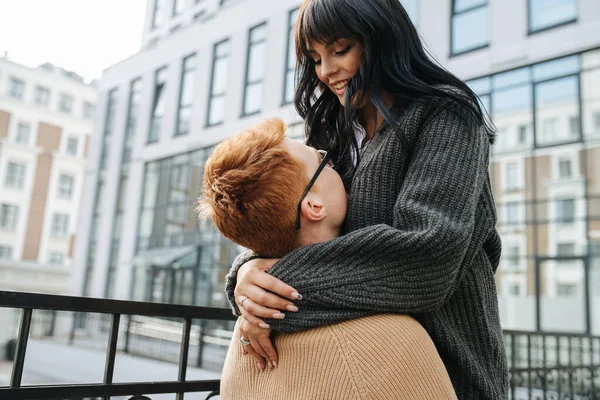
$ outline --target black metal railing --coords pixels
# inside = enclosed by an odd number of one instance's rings
[[[191,320],[214,321],[230,321],[234,319],[229,310],[203,307],[87,298],[0,291],[0,307],[21,309],[21,319],[9,387],[0,387],[0,400],[70,399],[99,398],[108,399],[112,396],[130,396],[130,400],[149,399],[148,395],[175,394],[178,400],[184,398],[184,393],[209,392],[206,399],[216,396],[219,390],[219,380],[186,380],[190,342],[195,330]],[[600,400],[600,336],[594,336],[570,333],[532,332],[506,330],[504,335],[510,374],[510,398],[514,400],[521,399],[541,399]],[[41,310],[53,314],[62,311],[81,313],[85,315],[98,313],[110,317],[103,383],[99,384],[77,384],[22,386],[22,381],[26,351],[32,325],[33,310]],[[171,321],[180,320],[181,334],[178,377],[176,381],[114,383],[113,378],[121,316],[127,316],[129,322],[134,317],[162,318]]]
[[[184,399],[184,393],[201,392],[209,392],[206,399],[216,396],[219,390],[219,380],[186,380],[191,327],[193,319],[228,321],[233,319],[230,310],[191,306],[100,299],[0,291],[0,307],[17,309],[21,309],[21,318],[10,383],[9,387],[0,387],[0,399],[8,400],[68,399],[97,398],[108,399],[112,396],[131,396],[129,400],[148,399],[148,395],[175,393],[177,400]],[[111,316],[111,321],[105,365],[103,384],[97,384],[44,385],[28,386],[21,385],[28,341],[30,334],[33,310],[43,310],[106,314]],[[158,317],[183,320],[183,328],[180,351],[178,377],[177,381],[117,383],[113,382],[114,369],[121,315]]]
[[[509,367],[511,387],[510,394],[510,399],[567,399],[590,400],[600,399],[600,337],[580,334],[568,333],[504,331],[505,343]]]

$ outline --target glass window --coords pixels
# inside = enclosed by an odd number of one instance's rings
[[[17,205],[9,204],[2,204],[0,207],[0,229],[10,231],[16,230],[18,220],[19,208]]]
[[[572,165],[571,160],[570,158],[567,158],[559,160],[559,178],[562,179],[570,178],[572,175]]]
[[[130,89],[129,104],[128,104],[126,128],[122,156],[122,168],[128,165],[131,158],[131,149],[133,145],[133,139],[136,133],[137,121],[138,120],[141,96],[141,85],[142,81],[140,77],[131,82]]]
[[[452,16],[452,31],[451,50],[452,54],[457,54],[485,47],[489,45],[490,30],[489,27],[489,13],[487,0],[467,0],[463,1],[455,1]]]
[[[580,69],[580,61],[578,55],[574,55],[534,65],[532,68],[532,73],[534,81],[538,82],[568,75],[578,73]]]
[[[157,142],[159,138],[162,118],[165,112],[166,103],[165,101],[167,77],[167,67],[164,67],[156,71],[155,76],[155,81],[151,115],[151,119],[147,143],[153,143]]]
[[[0,248],[0,260],[8,260],[12,258],[12,247],[4,245],[1,245]]]
[[[572,116],[574,117],[569,117],[569,134],[574,137],[575,137],[579,136],[580,132],[580,124],[579,117],[577,116]]]
[[[506,186],[507,190],[510,190],[519,188],[519,165],[516,163],[508,163],[506,166]]]
[[[525,83],[510,87],[494,90],[492,94],[492,110],[491,114],[495,123],[499,126],[506,127],[505,138],[496,145],[494,150],[497,152],[508,152],[518,150],[522,150],[523,146],[532,143],[528,134],[528,127],[533,126],[533,100],[531,84]]]
[[[24,96],[25,84],[25,83],[22,79],[14,78],[16,77],[11,77],[9,83],[9,91],[8,93],[10,97],[20,100],[22,100]]]
[[[50,91],[47,87],[38,86],[36,87],[35,98],[35,104],[40,105],[45,107],[49,106],[50,98]]]
[[[172,13],[173,17],[177,16],[182,14],[185,8],[185,0],[173,0],[173,8]]]
[[[228,64],[230,48],[230,41],[228,39],[215,44],[213,51],[213,59],[211,83],[210,94],[208,105],[207,126],[211,126],[219,124],[223,122],[225,118],[225,100],[227,85]]]
[[[556,201],[556,205],[557,209],[556,211],[557,219],[558,224],[569,224],[574,221],[575,211],[575,199],[561,199]]]
[[[506,210],[506,224],[509,225],[513,225],[518,224],[519,220],[519,202],[507,202],[505,206]]]
[[[8,162],[6,172],[5,182],[5,186],[8,187],[18,189],[22,189],[24,185],[25,175],[25,165],[13,162]]]
[[[559,256],[566,257],[570,257],[575,255],[575,244],[573,243],[559,243],[557,246],[557,255]]]
[[[60,98],[59,107],[59,111],[69,114],[72,113],[73,103],[73,97],[69,95],[63,94],[61,94]]]
[[[295,89],[295,81],[296,59],[294,41],[294,29],[298,13],[298,9],[290,11],[288,19],[288,29],[287,48],[284,88],[283,104],[289,104],[293,102]]]
[[[184,135],[189,133],[190,125],[191,110],[193,103],[194,88],[196,64],[196,53],[188,56],[183,60],[180,90],[178,109],[177,122],[175,136]]]
[[[519,246],[508,246],[507,249],[506,255],[506,259],[509,265],[513,267],[519,266],[520,256],[520,250]]]
[[[51,231],[51,236],[57,238],[64,238],[68,236],[68,229],[69,217],[67,214],[59,213],[54,213],[52,218]]]
[[[570,77],[561,78],[536,84],[535,89],[536,116],[539,126],[543,126],[543,131],[541,137],[536,137],[538,145],[542,146],[573,141],[578,139],[578,135],[572,136],[570,128],[577,128],[579,131],[579,126],[570,126],[568,119],[564,117],[565,113],[570,114],[579,120],[579,80],[577,76],[568,76]]]
[[[264,23],[261,25],[251,28],[249,32],[245,85],[243,106],[242,115],[250,115],[260,112],[262,106],[264,77],[266,62],[266,54],[267,44],[266,39],[267,25]]]
[[[74,177],[70,175],[66,174],[60,174],[59,178],[59,182],[58,197],[65,199],[69,199],[73,196],[73,191]]]
[[[64,265],[65,260],[65,256],[64,253],[51,251],[48,254],[48,264],[53,265]]]
[[[576,20],[577,16],[577,0],[529,0],[529,31],[533,32],[553,27],[558,25]]]
[[[164,23],[165,17],[165,11],[166,1],[164,0],[155,0],[154,5],[152,24],[152,28],[154,29],[158,28]]]
[[[94,118],[95,109],[95,105],[92,103],[88,102],[84,102],[83,105],[83,117],[86,119],[90,119],[90,120]]]
[[[593,115],[593,120],[594,132],[599,133],[600,133],[600,112],[595,112]]]
[[[524,144],[528,141],[527,136],[528,129],[527,125],[519,125],[518,130],[518,143],[520,144]]]
[[[77,156],[78,146],[78,139],[77,137],[70,136],[67,140],[67,144],[66,153],[71,156]]]
[[[17,143],[27,145],[29,142],[31,127],[29,123],[23,122],[19,122],[17,126],[17,133],[15,141]]]

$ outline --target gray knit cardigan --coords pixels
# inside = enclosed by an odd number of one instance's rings
[[[299,248],[283,258],[268,272],[295,288],[304,298],[296,303],[301,311],[295,313],[287,312],[284,320],[266,320],[277,331],[294,332],[380,312],[408,313],[420,322],[432,338],[447,369],[459,399],[507,399],[508,375],[494,276],[501,254],[501,241],[495,228],[497,217],[488,172],[490,141],[484,129],[454,101],[417,101],[402,112],[400,129],[404,130],[410,149],[410,162],[406,162],[399,134],[384,122],[369,143],[353,176],[344,235],[330,241]],[[253,255],[245,254],[236,260],[227,278],[226,290],[235,313],[240,315],[233,296],[238,268]]]

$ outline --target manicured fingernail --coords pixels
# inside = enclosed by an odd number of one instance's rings
[[[261,370],[264,370],[264,366],[260,363],[257,363],[257,367]]]
[[[264,323],[260,323],[259,325],[260,327],[265,329],[269,329],[271,327],[268,324]]]
[[[279,313],[274,313],[273,316],[274,319],[283,319],[285,318],[285,314],[281,313],[277,312]]]
[[[303,296],[300,294],[296,292],[294,292],[292,293],[292,297],[293,297],[297,300],[302,300]]]
[[[285,308],[289,311],[293,312],[297,312],[299,310],[297,306],[293,305],[289,305]]]
[[[273,361],[274,368],[277,368],[278,364],[277,361]]]
[[[269,362],[269,367],[270,369],[274,369],[274,366],[272,362]]]

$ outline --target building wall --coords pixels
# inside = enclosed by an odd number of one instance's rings
[[[13,231],[0,228],[0,246],[9,246],[12,250],[11,261],[24,260],[48,264],[50,251],[64,255],[63,265],[71,266],[70,248],[79,215],[80,199],[84,178],[85,148],[92,130],[94,116],[87,110],[84,116],[84,102],[95,106],[96,90],[76,77],[66,76],[66,72],[56,67],[29,68],[15,63],[5,58],[0,59],[0,204],[14,204],[20,208],[16,227]],[[25,165],[25,179],[22,187],[16,188],[5,185],[10,162]],[[52,217],[56,211],[70,216],[66,237],[54,238],[51,234]],[[73,176],[72,196],[67,200],[58,195],[60,173]],[[24,91],[21,100],[11,95],[11,78],[16,78],[24,81]],[[36,89],[39,85],[50,91],[48,105],[36,104]],[[74,98],[71,113],[60,112],[60,98],[63,93]],[[19,142],[19,127],[21,123],[29,124],[29,133],[27,142]],[[68,139],[77,139],[77,152],[73,154],[67,153]]]
[[[117,90],[118,98],[111,124],[110,144],[118,150],[125,131],[130,82],[142,78],[142,91],[125,202],[127,221],[122,227],[114,297],[130,298],[133,262],[139,249],[141,210],[148,194],[147,171],[160,159],[160,165],[172,165],[183,155],[212,145],[233,134],[266,118],[279,116],[292,125],[300,122],[291,104],[281,105],[285,75],[290,11],[300,4],[300,0],[234,0],[221,4],[212,0],[189,4],[178,18],[169,17],[174,0],[163,0],[168,16],[160,28],[154,29],[150,25],[155,3],[149,2],[142,49],[139,53],[108,69],[99,83],[99,122],[95,127],[84,191],[84,208],[78,230],[90,233],[98,182],[103,182],[99,201],[102,205],[93,253],[89,249],[89,240],[82,238],[76,242],[75,259],[79,267],[73,281],[76,294],[104,296],[106,286],[119,177],[121,172],[119,151],[111,151],[105,170],[98,170],[106,117],[108,92]],[[475,86],[476,78],[484,78],[566,56],[584,54],[578,61],[580,81],[576,103],[561,104],[553,111],[540,104],[529,104],[518,113],[505,114],[500,118],[489,110],[500,130],[491,165],[491,173],[499,214],[499,227],[505,246],[518,246],[520,256],[516,268],[505,255],[497,278],[504,324],[508,328],[535,329],[536,266],[539,257],[555,257],[559,241],[575,238],[577,251],[585,255],[595,241],[588,241],[586,229],[597,226],[598,215],[592,212],[596,203],[598,166],[594,157],[599,144],[594,132],[594,113],[600,100],[598,65],[600,38],[595,33],[600,23],[600,8],[595,0],[577,0],[577,18],[568,24],[528,34],[528,2],[513,0],[489,0],[489,46],[459,55],[451,55],[451,1],[421,0],[411,6],[411,14],[426,45],[439,62],[464,80]],[[251,116],[241,116],[247,56],[248,29],[267,21],[267,46],[262,112]],[[560,134],[568,127],[568,116],[581,106],[582,140],[534,150],[530,141],[517,150],[502,151],[510,144],[508,126],[518,124],[525,119],[530,126],[526,136],[541,135],[544,114],[555,112],[560,120]],[[221,125],[207,127],[206,123],[213,62],[213,46],[225,39],[230,39],[225,121]],[[183,59],[193,53],[197,53],[190,134],[176,137],[177,110]],[[570,269],[552,259],[540,264],[545,276],[540,277],[540,295],[548,305],[554,300],[559,281],[582,280],[580,260],[572,260],[576,265]],[[155,71],[168,66],[164,97],[165,109],[158,141],[147,145],[155,87]],[[554,201],[567,193],[576,198],[576,222],[568,228],[556,226]],[[555,178],[559,160],[565,157],[572,159],[574,177],[565,181]],[[518,164],[520,182],[517,188],[505,188],[506,166],[511,163]],[[518,201],[522,206],[519,212],[520,223],[507,225],[505,204]],[[86,257],[94,253],[93,269],[87,274]],[[489,105],[495,95],[480,94],[483,102]],[[532,214],[546,219],[530,223]],[[83,289],[83,281],[92,282],[87,290]],[[552,306],[545,305],[543,320]],[[580,321],[573,324],[579,329]]]

